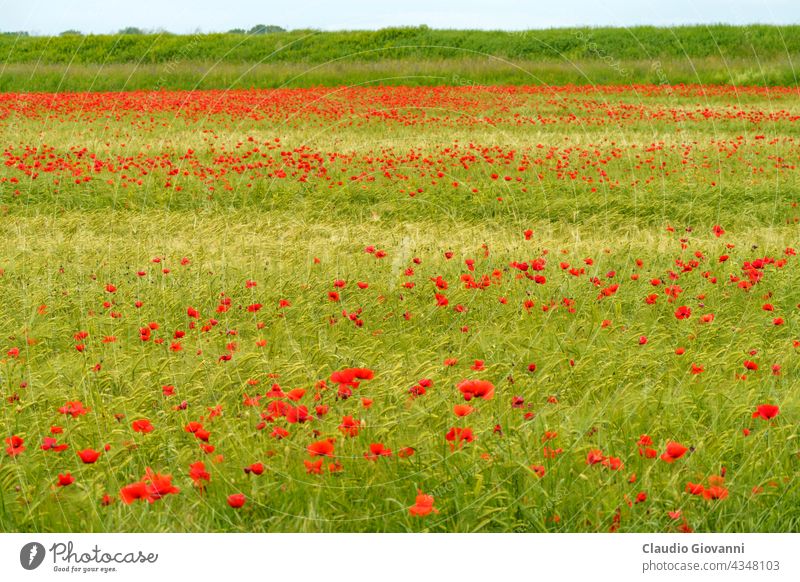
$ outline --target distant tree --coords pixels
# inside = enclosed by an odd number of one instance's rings
[[[246,34],[246,30],[241,28],[235,28],[227,31],[230,34]]]
[[[28,32],[26,31],[7,31],[5,32],[0,32],[0,35],[7,36],[19,36],[26,37],[30,36]]]
[[[247,33],[252,35],[261,34],[269,34],[274,33],[285,32],[285,29],[279,26],[275,25],[270,25],[258,24],[250,29]]]
[[[120,30],[118,34],[125,35],[140,35],[145,34],[143,30],[137,27],[131,27],[127,27]]]
[[[63,31],[58,35],[62,37],[67,36],[81,36],[83,35],[81,31],[72,29],[71,29]]]

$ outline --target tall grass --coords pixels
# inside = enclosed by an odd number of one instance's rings
[[[685,27],[583,28],[507,32],[499,31],[433,30],[425,27],[335,32],[300,31],[263,35],[217,34],[177,35],[170,34],[33,37],[0,36],[0,91],[65,91],[169,88],[173,89],[331,85],[370,83],[425,85],[487,84],[593,84],[674,83],[796,85],[794,61],[800,52],[800,26],[739,26],[718,25]]]

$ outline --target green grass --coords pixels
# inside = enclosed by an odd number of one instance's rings
[[[424,27],[390,28],[373,31],[325,32],[306,30],[260,35],[218,34],[177,35],[165,33],[144,35],[104,35],[45,37],[0,36],[0,47],[8,62],[77,63],[161,63],[179,60],[204,60],[253,63],[267,61],[321,63],[345,57],[361,61],[375,61],[400,58],[416,61],[426,58],[450,59],[472,53],[515,59],[602,59],[605,53],[620,59],[660,58],[699,58],[713,56],[752,59],[800,53],[799,25],[783,26],[755,25],[743,26],[713,25],[707,26],[604,28],[567,28],[523,31],[437,30]]]

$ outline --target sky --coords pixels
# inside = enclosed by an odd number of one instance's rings
[[[501,29],[514,30],[572,26],[614,26],[730,23],[735,24],[769,23],[774,24],[800,23],[800,0],[482,0],[299,0],[295,2],[270,0],[12,0],[0,0],[0,31],[26,31],[36,34],[56,34],[70,28],[86,33],[112,33],[129,25],[148,30],[165,30],[176,33],[213,32],[239,28],[247,29],[256,24],[276,24],[287,29],[310,28],[322,30],[371,29],[393,26],[425,24],[433,28]]]

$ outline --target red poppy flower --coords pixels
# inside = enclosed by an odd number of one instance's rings
[[[85,464],[91,464],[95,463],[101,454],[101,452],[90,449],[84,449],[86,450],[77,451],[77,455],[80,457],[81,461]]]
[[[58,409],[60,413],[76,418],[76,417],[87,414],[91,410],[86,408],[85,408],[81,401],[69,401],[63,406]]]
[[[341,423],[338,427],[346,436],[354,437],[358,435],[361,427],[360,422],[356,420],[351,416],[344,416]]]
[[[360,383],[356,380],[373,380],[374,374],[372,370],[364,368],[348,368],[332,373],[330,377],[331,382],[342,385],[348,385],[356,389]]]
[[[59,473],[58,476],[57,487],[63,487],[71,485],[75,480],[73,476],[68,472],[64,474]]]
[[[251,473],[255,475],[260,475],[264,473],[265,467],[262,462],[256,462],[247,467],[244,468],[244,472],[248,474]]]
[[[274,438],[279,440],[288,437],[290,433],[285,429],[281,427],[275,427],[269,435]]]
[[[702,493],[705,499],[712,500],[720,500],[724,499],[728,497],[728,490],[724,487],[717,485],[707,487]]]
[[[590,450],[587,455],[586,464],[589,465],[593,465],[597,464],[602,463],[605,458],[601,450],[594,449],[596,450]]]
[[[307,450],[311,456],[325,456],[332,457],[334,449],[334,439],[331,438],[315,442],[308,445]]]
[[[148,466],[143,481],[147,483],[147,495],[150,502],[160,499],[166,495],[171,494],[177,494],[180,490],[171,484],[172,477],[169,475],[164,475],[153,472]]]
[[[392,450],[387,448],[381,443],[370,443],[370,449],[369,453],[364,453],[364,458],[368,460],[375,461],[380,457],[388,457],[392,455]]]
[[[675,317],[680,320],[686,319],[690,317],[692,312],[688,306],[681,306],[676,309],[675,313]]]
[[[146,484],[143,482],[138,482],[122,487],[120,491],[120,496],[123,502],[127,504],[131,504],[138,499],[147,499],[148,497]]]
[[[22,453],[25,449],[24,443],[24,439],[16,435],[12,435],[12,436],[5,439],[7,445],[6,452],[8,456],[14,457]]]
[[[452,427],[445,436],[446,440],[450,442],[451,451],[457,447],[461,448],[465,442],[468,443],[473,442],[474,436],[471,428]]]
[[[153,431],[154,427],[148,419],[140,419],[132,422],[131,426],[134,432],[145,433],[149,433]]]
[[[296,407],[288,407],[286,411],[286,418],[287,422],[291,424],[300,423],[305,423],[313,418],[309,413],[307,407],[303,405]]]
[[[308,474],[322,474],[322,463],[323,463],[322,459],[314,461],[304,460],[305,469]]]
[[[455,415],[459,417],[463,417],[468,415],[473,412],[474,408],[468,405],[464,404],[458,404],[454,406],[454,411]]]
[[[462,393],[466,401],[470,401],[474,396],[486,400],[493,399],[495,387],[491,382],[483,380],[464,380],[456,386]]]
[[[210,474],[206,470],[205,464],[202,461],[198,461],[189,465],[189,475],[196,486],[202,488],[204,485],[203,481],[210,482]]]
[[[762,404],[757,407],[756,411],[752,413],[752,418],[760,418],[766,420],[770,420],[774,418],[779,414],[780,410],[778,406],[774,405],[766,404]]]
[[[237,509],[242,507],[245,503],[246,499],[244,494],[239,493],[235,494],[227,496],[227,502],[230,507]]]
[[[415,504],[409,508],[410,514],[416,516],[426,516],[433,512],[439,514],[438,510],[433,507],[434,503],[434,497],[430,495],[426,495],[420,490],[416,497]]]
[[[685,488],[686,492],[687,492],[693,495],[703,495],[705,489],[702,484],[696,483],[688,482]]]
[[[52,450],[56,452],[61,452],[67,449],[70,446],[67,444],[58,444],[57,439],[52,437],[43,437],[43,443],[40,448],[45,451]]]
[[[678,443],[674,442],[670,442],[667,444],[666,451],[661,455],[661,459],[668,463],[671,463],[680,458],[688,451],[688,448]]]

